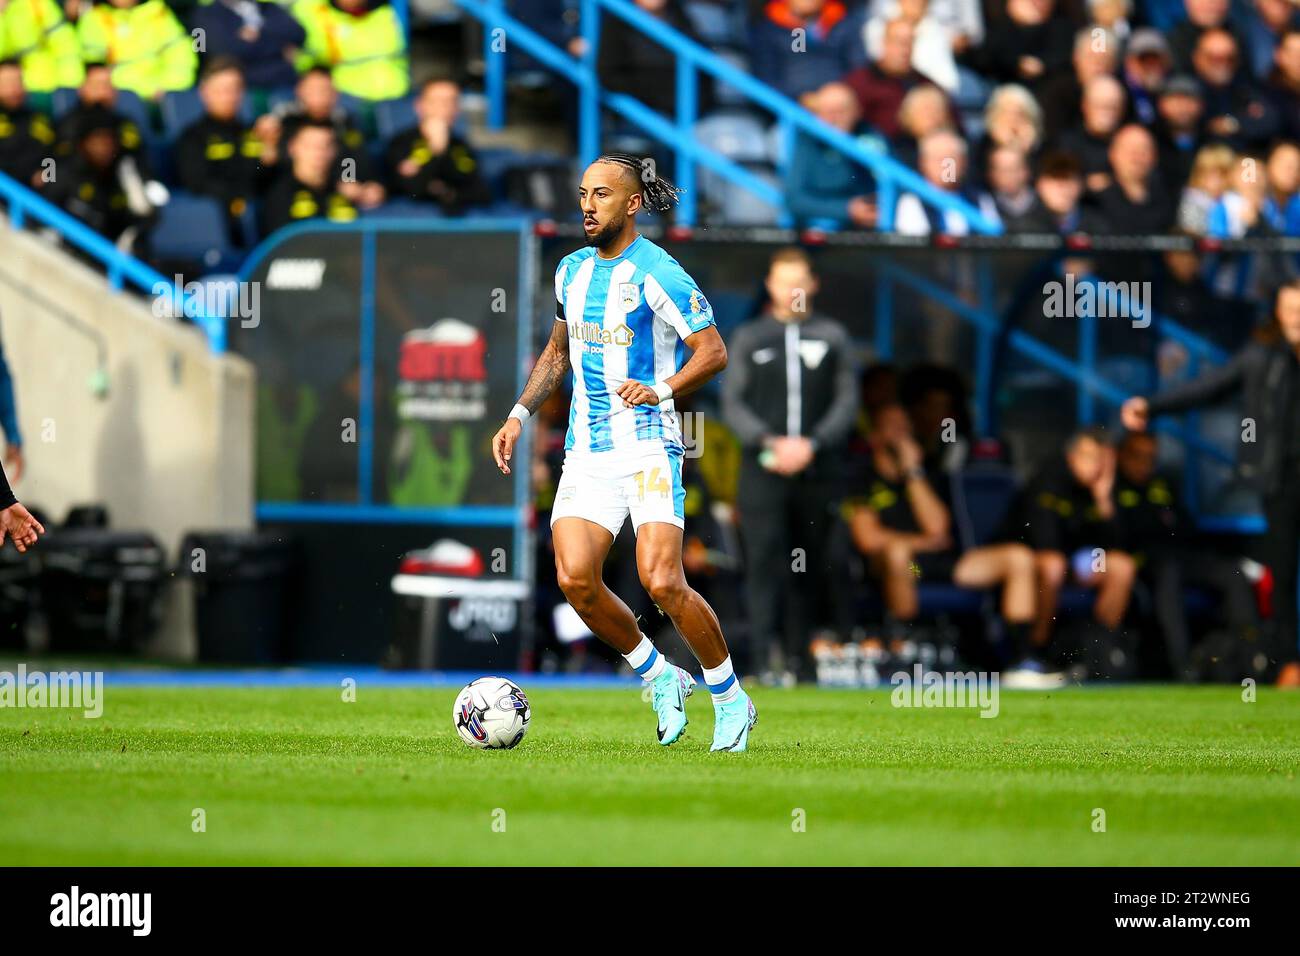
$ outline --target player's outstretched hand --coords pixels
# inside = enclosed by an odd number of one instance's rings
[[[659,396],[650,386],[631,380],[626,380],[617,390],[617,394],[622,398],[625,407],[629,408],[640,405],[659,405]]]
[[[29,546],[35,546],[39,534],[45,534],[45,529],[21,503],[16,503],[0,511],[0,546],[3,546],[6,537],[11,537],[18,551],[23,554]]]
[[[1149,406],[1147,400],[1142,397],[1131,397],[1122,404],[1121,411],[1121,420],[1125,428],[1131,431],[1141,432],[1146,430],[1149,419]]]
[[[509,417],[494,436],[492,444],[494,459],[501,472],[505,475],[511,474],[509,464],[516,443],[522,431],[522,425],[518,418]]]

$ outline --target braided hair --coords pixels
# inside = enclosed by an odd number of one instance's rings
[[[628,152],[613,151],[602,155],[595,161],[615,164],[633,173],[642,184],[641,192],[644,205],[657,212],[666,213],[676,205],[683,190],[664,178],[657,175],[654,161]]]

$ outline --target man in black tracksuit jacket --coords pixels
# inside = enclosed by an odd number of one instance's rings
[[[1300,686],[1300,617],[1297,610],[1297,575],[1300,571],[1300,280],[1294,279],[1282,285],[1277,292],[1273,323],[1254,341],[1244,347],[1225,365],[1150,398],[1130,398],[1121,410],[1125,426],[1134,431],[1144,430],[1151,416],[1189,409],[1240,392],[1243,399],[1243,430],[1237,468],[1240,476],[1260,490],[1267,527],[1265,543],[1275,583],[1274,608],[1277,630],[1276,660],[1282,665],[1278,681],[1283,686]]]
[[[857,413],[858,397],[852,341],[842,325],[811,310],[818,283],[809,257],[793,247],[775,253],[766,282],[771,301],[770,310],[737,330],[728,346],[730,361],[723,383],[723,418],[742,443],[743,455],[738,498],[742,531],[746,544],[746,588],[751,627],[750,668],[777,677],[796,672],[805,663],[809,632],[827,606],[822,600],[831,575],[824,554],[839,500],[844,447]],[[786,631],[782,623],[786,597],[800,595],[798,625]]]

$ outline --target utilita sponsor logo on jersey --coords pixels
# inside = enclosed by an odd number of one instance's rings
[[[621,324],[613,329],[606,329],[600,323],[592,322],[573,322],[568,324],[569,337],[588,345],[612,345],[626,348],[631,346],[635,333],[625,324]]]
[[[151,893],[82,893],[75,884],[68,893],[58,893],[51,897],[50,925],[54,927],[129,927],[135,936],[148,936],[151,931]]]

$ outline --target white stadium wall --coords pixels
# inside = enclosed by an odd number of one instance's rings
[[[60,522],[72,505],[98,503],[106,504],[114,529],[151,531],[175,560],[181,534],[196,529],[247,529],[253,526],[253,443],[254,375],[251,365],[236,355],[213,356],[199,331],[176,320],[156,317],[142,298],[113,292],[103,276],[37,235],[16,231],[0,216],[0,338],[14,379],[19,421],[24,436],[26,473],[15,489],[20,498]],[[147,650],[159,656],[190,659],[197,650],[187,612],[188,588],[172,587],[158,645]]]

